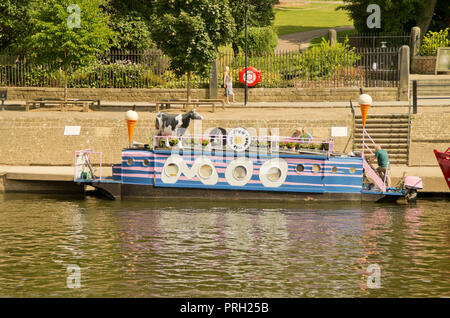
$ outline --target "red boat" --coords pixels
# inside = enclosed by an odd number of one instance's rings
[[[444,152],[440,152],[436,150],[434,150],[435,155],[442,171],[444,175],[446,181],[449,188],[450,190],[450,147]]]

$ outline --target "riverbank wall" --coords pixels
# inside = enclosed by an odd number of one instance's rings
[[[11,166],[74,166],[74,151],[84,149],[91,149],[102,152],[102,164],[106,167],[121,161],[121,150],[128,145],[128,135],[123,112],[86,112],[32,111],[28,112],[4,111],[0,113],[0,165]],[[244,127],[258,134],[266,134],[270,130],[282,136],[290,136],[297,127],[305,127],[315,138],[334,138],[336,152],[352,152],[352,130],[353,124],[351,112],[348,108],[298,108],[286,109],[266,108],[262,109],[252,108],[221,109],[213,113],[205,108],[198,111],[205,117],[201,124],[200,131],[206,133],[215,127],[231,128]],[[409,161],[409,168],[425,169],[423,174],[429,174],[425,168],[439,168],[432,149],[446,150],[450,145],[450,133],[447,128],[450,117],[450,107],[425,108],[420,112],[411,116],[411,131]],[[134,130],[134,141],[151,144],[154,131],[156,113],[152,112],[139,112],[139,119]],[[443,176],[433,172],[432,191],[448,191]],[[370,110],[372,114],[407,112],[406,108],[379,107]],[[332,137],[332,127],[345,127],[347,134],[341,137]],[[66,135],[65,131],[68,126],[80,126],[80,133],[75,135]],[[190,125],[190,132],[193,133],[194,125]],[[175,114],[181,110],[170,110]]]
[[[249,100],[256,102],[289,102],[316,101],[320,102],[333,101],[347,101],[359,95],[359,88],[355,87],[353,88],[344,87],[340,88],[250,88],[248,92]],[[125,88],[119,89],[97,88],[68,88],[68,98],[74,97],[78,99],[94,99],[106,102],[149,102],[154,103],[159,100],[168,99],[182,99],[186,98],[186,89],[159,89],[155,88],[149,89],[137,88],[139,89]],[[64,90],[60,88],[18,87],[8,87],[8,99],[11,100],[33,100],[42,98],[46,99],[51,98],[64,98]],[[399,100],[398,88],[390,87],[385,88],[366,88],[365,92],[371,95],[374,100],[381,101],[388,101]],[[191,95],[192,99],[202,99],[209,98],[209,89],[191,89]],[[244,100],[244,88],[234,88],[235,96],[237,100]],[[219,90],[219,98],[221,98],[222,90]],[[404,95],[401,100],[407,100]]]

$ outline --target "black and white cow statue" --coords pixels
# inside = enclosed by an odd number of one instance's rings
[[[156,136],[166,137],[165,142],[166,147],[169,147],[169,143],[168,136],[175,136],[179,137],[183,136],[185,132],[189,126],[191,120],[203,120],[203,116],[197,113],[195,109],[183,114],[170,114],[159,112],[156,118],[155,129],[156,127]],[[182,147],[181,141],[178,146]],[[159,138],[158,143],[159,145]]]

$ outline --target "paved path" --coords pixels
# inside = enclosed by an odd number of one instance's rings
[[[309,46],[312,39],[328,34],[329,27],[325,29],[320,29],[302,32],[279,36],[277,50],[282,51],[287,51],[306,50]],[[343,27],[338,27],[334,28],[337,32],[341,31],[354,29],[354,26],[345,26]]]

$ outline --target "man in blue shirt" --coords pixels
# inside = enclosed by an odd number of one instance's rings
[[[386,179],[386,187],[390,187],[391,186],[390,173],[390,166],[389,157],[387,151],[383,149],[381,149],[381,146],[377,145],[375,147],[375,159],[377,159],[378,165],[377,171],[381,178],[384,180]]]

